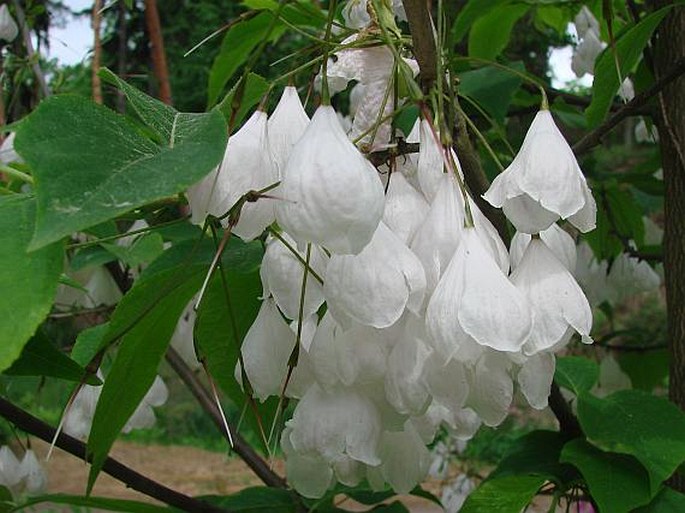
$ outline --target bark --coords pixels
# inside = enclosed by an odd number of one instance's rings
[[[668,333],[670,354],[670,373],[669,394],[672,401],[685,411],[685,163],[683,159],[685,136],[685,76],[681,76],[664,88],[657,98],[659,111],[658,126],[661,143],[662,163],[665,186],[665,199],[664,208],[665,222],[664,245],[664,262],[667,304]],[[669,66],[685,57],[685,7],[675,7],[668,14],[659,28],[654,39],[654,66],[657,79],[667,72]],[[672,484],[681,491],[685,491],[685,477],[682,473],[672,479]],[[674,2],[663,0],[658,0],[654,3],[657,8]]]
[[[92,69],[92,91],[93,101],[99,104],[103,103],[102,89],[101,80],[98,74],[101,64],[102,47],[101,40],[101,25],[102,17],[101,13],[102,5],[102,0],[95,0],[93,4],[92,19],[92,26],[94,34]]]
[[[119,0],[118,5],[117,30],[117,75],[122,78],[126,75],[127,67],[127,45],[126,6],[124,0]],[[117,89],[117,110],[121,113],[125,113],[126,101],[124,93]]]
[[[147,29],[151,47],[151,54],[153,66],[153,70],[158,86],[158,96],[160,100],[167,104],[172,105],[172,97],[163,39],[158,9],[156,0],[145,0],[145,16]]]

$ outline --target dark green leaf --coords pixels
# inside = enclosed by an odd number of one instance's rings
[[[613,229],[618,236],[625,240],[633,240],[639,245],[643,244],[644,232],[643,211],[630,191],[617,187],[606,187],[604,196],[605,198],[604,207],[607,212],[607,216]]]
[[[464,72],[459,75],[460,79],[459,93],[470,98],[476,102],[489,114],[496,120],[502,122],[505,117],[514,94],[521,84],[521,79],[516,75],[496,67],[488,66],[476,70]],[[510,66],[515,70],[522,71],[522,63],[515,63]]]
[[[586,116],[590,127],[597,126],[605,118],[621,84],[616,68],[615,58],[611,47],[607,47],[595,63],[592,100],[590,105],[586,110]],[[621,71],[621,75],[624,79],[636,65],[653,32],[673,5],[670,5],[650,14],[644,18],[638,23],[630,28],[617,38],[615,49]]]
[[[109,329],[109,324],[106,323],[83,330],[79,334],[73,347],[71,353],[71,358],[82,366],[86,366],[93,359],[100,349],[102,341]]]
[[[48,376],[71,381],[80,382],[86,374],[86,370],[80,365],[50,343],[43,333],[39,331],[24,347],[20,357],[4,373],[8,375],[21,376]],[[98,385],[102,383],[95,376],[91,376],[86,382],[92,385]]]
[[[458,15],[451,30],[451,34],[454,44],[458,43],[467,33],[477,19],[484,15],[497,11],[502,7],[510,4],[512,0],[469,0],[467,4],[460,10]]]
[[[599,368],[597,363],[585,357],[573,356],[557,357],[554,380],[561,386],[573,392],[577,395],[590,390],[597,382],[599,377]]]
[[[685,495],[668,487],[664,487],[651,502],[651,503],[636,510],[634,513],[682,513],[685,509]]]
[[[172,144],[161,146],[145,138],[122,117],[83,98],[63,96],[46,99],[22,124],[16,138],[16,148],[30,165],[35,176],[38,205],[35,230],[30,249],[36,249],[74,232],[115,217],[142,205],[185,190],[213,169],[221,161],[226,143],[226,128],[220,113],[194,114],[176,113],[172,129],[174,136]]]
[[[230,28],[224,37],[221,49],[214,62],[210,71],[208,87],[208,106],[214,106],[219,98],[226,85],[241,66],[246,62],[250,55],[268,34],[274,16],[268,12],[263,12],[251,18],[237,23]],[[281,22],[277,22],[277,25],[271,33],[270,40],[275,41],[285,32]]]
[[[89,497],[60,494],[51,494],[31,498],[10,511],[36,511],[31,507],[40,504],[62,504],[87,508],[93,508],[97,510],[114,511],[130,513],[170,513],[172,510],[166,507],[159,506],[152,504],[128,500],[96,497]]]
[[[115,255],[103,247],[97,245],[81,248],[75,253],[70,262],[70,269],[75,272],[88,267],[103,265],[117,259]]]
[[[495,9],[476,20],[469,33],[469,41],[468,46],[469,56],[490,60],[494,60],[508,44],[514,24],[529,11],[529,6],[524,4],[513,4],[501,6]]]
[[[130,267],[136,267],[142,264],[149,263],[159,256],[164,250],[164,243],[161,235],[154,233],[139,235],[137,239],[128,247],[112,243],[102,243],[102,247],[114,254],[120,260]]]
[[[669,356],[668,349],[663,349],[640,352],[621,351],[617,356],[617,360],[622,370],[630,377],[633,388],[641,389],[646,391],[650,391],[659,386],[663,385],[669,373]]]
[[[575,477],[572,468],[559,462],[559,458],[563,447],[567,440],[560,432],[538,430],[527,434],[517,439],[488,479],[512,475],[534,475],[544,477],[559,484],[566,483]]]
[[[247,115],[251,108],[257,104],[269,90],[269,84],[262,76],[250,72],[248,76],[241,102],[234,121],[234,125],[238,126],[242,120]],[[226,96],[218,106],[218,107],[228,122],[232,113],[232,104],[236,91],[235,87],[230,90]]]
[[[665,399],[638,390],[622,390],[602,399],[597,398],[586,393],[578,397],[578,417],[582,427],[589,440],[602,449],[631,455],[638,459],[649,471],[652,489],[655,493],[661,482],[670,476],[685,460],[685,414],[676,406]]]
[[[205,496],[200,498],[205,501],[233,512],[266,513],[294,513],[298,511],[296,497],[293,492],[287,490],[276,488],[259,486],[244,489],[232,495],[223,497],[215,496]]]
[[[33,232],[36,207],[33,198],[16,195],[0,197],[0,275],[3,290],[0,299],[0,371],[9,367],[21,353],[23,347],[49,312],[54,299],[63,264],[63,250],[61,244],[53,244],[27,255],[27,248]]]
[[[517,476],[512,475],[485,480],[478,488],[469,495],[459,513],[517,513],[523,510],[531,501],[545,481],[545,478],[538,476]]]
[[[648,503],[651,498],[648,473],[635,458],[621,454],[605,452],[593,446],[581,438],[567,443],[562,452],[561,460],[577,467],[586,481],[593,499],[597,502],[601,513],[627,513],[637,507]]]

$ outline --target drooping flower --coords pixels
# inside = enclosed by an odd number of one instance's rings
[[[185,307],[177,323],[171,338],[170,345],[179,355],[188,366],[193,370],[199,369],[202,363],[198,361],[194,345],[193,333],[196,317],[196,312],[194,308],[196,301],[196,297],[193,297]]]
[[[379,468],[382,477],[398,494],[407,494],[425,478],[430,464],[430,454],[428,450],[411,422],[406,421],[401,431],[385,431],[380,438],[379,451],[382,462]]]
[[[541,410],[547,407],[553,378],[555,369],[555,357],[553,353],[545,352],[541,352],[527,358],[519,370],[517,375],[517,379],[521,391],[531,407]]]
[[[586,36],[589,31],[599,34],[600,29],[598,20],[587,6],[583,6],[573,20],[579,37],[582,38],[586,37]]]
[[[453,178],[447,174],[443,174],[436,196],[423,222],[417,229],[410,246],[411,250],[415,253],[423,265],[426,277],[426,289],[429,293],[433,291],[452,258],[459,243],[461,234],[464,228],[464,205],[463,198]]]
[[[14,487],[21,481],[22,475],[20,472],[20,463],[9,446],[5,445],[0,448],[0,485],[10,488]]]
[[[605,261],[598,261],[594,255],[593,251],[586,241],[582,241],[577,247],[577,261],[574,274],[579,284],[583,290],[591,305],[596,306],[609,299],[610,294],[607,282],[608,263]]]
[[[17,132],[10,132],[5,138],[0,146],[0,162],[4,164],[17,163],[24,163],[23,158],[18,154],[14,148],[14,140]],[[7,7],[4,3],[0,10]]]
[[[6,3],[0,6],[0,38],[8,42],[12,42],[16,38],[18,34],[18,27],[15,21],[11,15],[8,8]]]
[[[278,103],[268,122],[268,140],[279,175],[283,172],[293,147],[304,133],[310,121],[300,100],[297,90],[294,86],[286,86]]]
[[[469,396],[467,400],[467,405],[472,408],[487,426],[497,426],[505,419],[513,399],[513,382],[510,372],[513,365],[507,354],[495,351],[486,351],[478,361],[470,374],[470,383]]]
[[[258,109],[237,132],[230,136],[222,163],[218,168],[188,190],[187,195],[190,205],[193,223],[202,225],[207,215],[222,216],[245,194],[251,191],[258,191],[276,183],[279,179],[268,142],[267,127],[267,114]],[[234,233],[246,241],[251,240],[261,234],[266,227],[274,221],[274,199],[261,198],[256,201],[246,203],[242,208],[239,221],[233,229]]]
[[[459,361],[453,359],[445,361],[438,353],[433,352],[425,364],[424,374],[427,387],[435,403],[445,408],[452,414],[457,414],[464,408],[469,392],[469,386],[467,378],[467,368]]]
[[[300,298],[304,272],[305,268],[302,262],[306,260],[306,252],[298,250],[297,245],[289,235],[285,232],[280,235],[291,248],[287,248],[286,244],[274,236],[267,241],[267,246],[260,269],[260,275],[264,291],[264,296],[272,295],[276,303],[285,316],[290,319],[298,320],[300,312]],[[322,284],[310,273],[307,277],[302,314],[305,318],[316,312],[324,300]],[[325,275],[327,257],[317,246],[311,247],[309,267],[316,273],[318,277],[323,279]],[[301,261],[293,252],[297,251]]]
[[[575,273],[577,258],[577,251],[575,242],[572,236],[567,232],[554,223],[546,230],[540,232],[540,238],[552,252],[564,265],[571,273]],[[511,241],[510,250],[511,269],[515,269],[519,264],[531,240],[531,235],[526,233],[516,232]]]
[[[598,34],[591,30],[588,30],[580,44],[576,47],[572,58],[571,67],[576,76],[582,78],[586,73],[593,74],[594,70],[594,64],[597,58],[606,45],[600,40]]]
[[[347,325],[351,321],[378,328],[385,328],[395,323],[406,309],[417,313],[423,303],[426,284],[424,271],[420,261],[384,223],[380,222],[375,234],[367,246],[357,255],[332,255],[327,268],[324,286],[324,293],[329,309],[338,322]]]
[[[24,490],[27,494],[34,495],[40,494],[45,492],[47,486],[48,478],[46,470],[41,465],[32,449],[28,449],[25,453],[23,458],[19,467],[19,473],[24,485]]]
[[[523,296],[509,281],[483,246],[475,230],[466,228],[461,235],[461,241],[448,267],[436,288],[428,304],[426,315],[427,330],[437,350],[446,358],[455,358],[462,347],[474,342],[481,346],[490,347],[498,351],[518,351],[529,337],[532,324],[531,311]]]
[[[245,371],[256,398],[262,401],[271,395],[279,396],[286,377],[289,358],[294,348],[296,336],[280,314],[273,299],[267,298],[263,302],[257,317],[248,331],[241,347],[242,358],[245,365]],[[240,362],[238,362],[235,371],[235,376],[238,383],[242,384],[242,378],[240,372]]]
[[[621,253],[613,261],[607,276],[607,285],[610,299],[615,302],[619,302],[629,296],[658,289],[661,283],[661,278],[647,262],[631,256],[626,253]]]
[[[168,389],[160,376],[156,376],[150,388],[122,430],[123,433],[128,433],[133,430],[138,429],[148,429],[154,426],[156,419],[153,408],[163,406],[166,402],[169,394]]]
[[[420,124],[420,142],[417,172],[420,185],[423,193],[429,201],[433,201],[439,189],[443,183],[441,179],[443,174],[443,148],[436,139],[433,133],[433,129],[429,121],[425,119],[421,119]]]
[[[429,206],[423,195],[412,186],[401,172],[395,172],[390,176],[387,192],[383,217],[383,221],[398,237],[404,243],[408,245],[428,212]]]
[[[533,329],[528,340],[523,348],[525,354],[530,355],[553,348],[557,348],[566,343],[574,331],[581,335],[583,342],[592,343],[589,333],[592,327],[592,312],[587,299],[569,271],[540,239],[533,239],[529,244],[519,265],[511,276],[511,281],[526,297],[533,311]]]
[[[518,230],[525,233],[538,233],[546,229],[559,218],[566,219],[583,233],[592,230],[596,224],[596,204],[583,174],[571,149],[554,122],[551,113],[547,110],[541,110],[536,116],[529,129],[519,152],[508,168],[495,178],[484,198],[494,206],[503,208],[505,214]]]
[[[321,106],[317,110],[309,126],[294,148],[282,177],[280,192],[283,199],[276,204],[276,213],[279,224],[299,243],[310,242],[321,245],[334,253],[345,254],[357,254],[367,245],[376,230],[383,213],[384,191],[376,171],[347,138],[338,121],[334,109],[329,106]]]

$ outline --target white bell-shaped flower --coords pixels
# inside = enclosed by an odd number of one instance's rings
[[[19,29],[15,21],[9,11],[7,4],[5,2],[0,8],[0,39],[11,42],[17,37]]]
[[[399,494],[407,494],[421,482],[426,477],[431,460],[431,455],[411,422],[407,421],[402,431],[386,431],[382,434],[379,447],[379,452],[382,462],[380,466],[381,473],[385,481]]]
[[[47,487],[48,477],[46,471],[39,462],[33,450],[29,448],[25,453],[19,468],[19,473],[23,482],[25,492],[30,495],[36,495],[44,493]]]
[[[395,234],[402,242],[408,245],[427,214],[430,207],[423,195],[412,186],[401,172],[395,172],[389,178],[389,183],[387,191],[383,216],[383,221]]]
[[[286,86],[278,103],[268,122],[268,139],[270,147],[279,175],[282,174],[294,146],[304,133],[310,121],[300,100],[297,90],[294,86]]]
[[[513,364],[505,354],[493,351],[487,351],[479,360],[470,375],[470,392],[467,401],[467,405],[474,410],[487,426],[497,426],[505,419],[513,399],[513,382],[510,372]]]
[[[528,357],[519,370],[517,376],[517,380],[521,391],[531,407],[541,410],[547,407],[553,378],[555,369],[555,357],[553,353],[541,352],[529,357]]]
[[[242,357],[245,367],[245,371],[256,398],[263,401],[268,397],[280,395],[286,376],[289,358],[294,348],[296,336],[280,314],[273,299],[267,298],[263,302],[256,318],[246,335],[241,348]],[[238,362],[235,371],[236,380],[242,384],[242,378],[240,372],[240,362]]]
[[[573,20],[579,37],[584,38],[587,36],[588,32],[592,32],[599,36],[600,29],[598,20],[587,6],[583,6]]]
[[[333,253],[344,254],[357,254],[369,243],[382,217],[384,202],[384,191],[376,171],[347,138],[338,121],[334,109],[329,106],[321,106],[317,110],[305,133],[294,147],[282,178],[280,193],[283,199],[276,204],[276,213],[279,224],[299,243],[310,242],[322,245]]]
[[[439,189],[443,184],[442,179],[444,165],[443,162],[443,150],[442,146],[436,139],[433,133],[433,129],[429,121],[425,119],[421,119],[420,124],[420,148],[417,167],[418,179],[423,193],[429,201],[433,201]]]
[[[318,498],[322,497],[335,481],[332,468],[329,462],[319,454],[308,454],[300,453],[295,450],[290,442],[290,437],[293,429],[288,423],[281,434],[281,446],[286,458],[286,472],[289,484],[303,496],[309,498]]]
[[[577,251],[575,242],[572,236],[567,232],[554,223],[546,230],[540,232],[540,238],[559,260],[571,273],[575,273],[577,258]],[[511,241],[510,248],[510,258],[512,270],[518,267],[531,240],[531,235],[520,232],[516,232]]]
[[[599,376],[597,385],[593,388],[592,393],[599,397],[605,397],[618,391],[633,388],[630,377],[622,370],[618,362],[610,352],[601,361],[599,367]]]
[[[384,223],[380,222],[375,234],[368,245],[357,255],[332,255],[327,268],[324,292],[329,309],[338,322],[346,326],[352,321],[378,328],[385,328],[395,323],[406,309],[417,313],[423,304],[426,285],[424,270],[420,261]]]
[[[14,487],[22,480],[22,474],[20,471],[20,463],[14,453],[9,446],[5,445],[0,448],[0,485],[10,488]]]
[[[187,195],[190,205],[193,223],[202,224],[208,214],[219,216],[224,214],[246,193],[263,189],[278,182],[278,175],[269,146],[267,131],[267,114],[258,109],[236,133],[230,136],[222,163],[218,168],[188,190]],[[234,233],[246,241],[251,240],[261,234],[266,227],[274,221],[274,199],[261,198],[256,201],[246,203],[242,208],[239,221],[233,229]]]
[[[545,244],[541,239],[533,239],[529,244],[519,265],[511,276],[511,281],[526,297],[533,311],[533,329],[528,340],[523,348],[525,354],[530,355],[565,344],[569,340],[572,330],[580,334],[584,343],[592,343],[589,335],[592,325],[592,312],[587,299],[569,271]]]
[[[423,222],[416,231],[410,247],[417,256],[423,265],[426,277],[426,289],[429,293],[433,291],[452,258],[458,246],[464,227],[464,218],[465,214],[463,198],[453,177],[447,174],[443,174],[438,192]]]
[[[260,269],[260,275],[264,291],[264,296],[272,295],[277,305],[287,318],[297,320],[300,314],[300,298],[305,267],[302,262],[306,261],[306,252],[298,250],[297,245],[287,233],[280,234],[290,247],[286,246],[282,241],[274,237],[269,239]],[[316,312],[324,301],[323,288],[322,284],[310,273],[307,277],[302,316],[307,317]],[[326,264],[327,257],[319,248],[315,246],[311,248],[309,266],[322,280],[325,276]],[[293,251],[297,252],[300,258],[295,255]]]
[[[487,346],[499,351],[518,351],[529,337],[532,324],[531,311],[524,297],[509,281],[483,246],[475,229],[467,229],[462,232],[460,244],[428,304],[426,315],[426,325],[428,333],[438,350],[447,359],[454,357],[463,345],[468,344],[471,339],[481,346]]]
[[[635,127],[634,132],[636,142],[641,143],[651,143],[653,144],[659,142],[659,136],[657,126],[651,123],[649,130],[644,118],[641,118]],[[2,147],[0,147],[0,155],[2,151]]]
[[[469,387],[466,366],[460,362],[453,359],[446,362],[441,356],[434,352],[425,364],[425,380],[429,391],[432,397],[434,402],[444,407],[452,413],[457,413],[464,408],[469,392]]]
[[[289,442],[294,450],[301,454],[320,455],[326,462],[333,462],[345,455],[357,461],[374,466],[382,463],[377,452],[382,428],[380,414],[372,402],[362,395],[351,390],[339,389],[328,393],[314,384],[297,405],[292,418],[287,425],[291,427]]]
[[[128,433],[133,430],[138,429],[148,429],[154,426],[156,419],[153,408],[163,406],[166,402],[169,394],[168,389],[160,376],[156,376],[150,388],[122,430],[123,433]]]
[[[529,129],[519,152],[509,167],[496,177],[491,186],[483,197],[494,206],[503,208],[505,214],[519,231],[527,233],[537,233],[546,229],[559,218],[567,219],[583,233],[594,229],[596,222],[596,204],[583,174],[571,149],[556,125],[549,110],[541,110],[536,116]]]
[[[476,489],[476,485],[473,480],[469,478],[466,474],[460,474],[456,479],[443,488],[442,494],[440,500],[445,512],[450,513],[455,513],[459,512],[470,494]]]
[[[66,434],[83,441],[87,439],[89,434],[96,406],[103,386],[97,386],[83,385],[75,397],[64,419],[63,430]],[[98,377],[102,379],[101,373],[98,373]]]
[[[14,148],[14,140],[17,132],[10,132],[5,138],[0,146],[0,162],[3,164],[20,163],[24,163],[24,161]],[[0,10],[7,7],[3,4]]]
[[[505,275],[509,274],[510,264],[509,253],[497,230],[487,217],[483,213],[470,196],[468,199],[473,219],[475,229],[483,245]]]
[[[387,401],[401,414],[421,415],[425,410],[430,402],[429,390],[424,377],[424,371],[426,364],[432,353],[431,349],[424,341],[422,336],[419,332],[419,328],[423,323],[420,318],[412,316],[405,321],[403,330],[392,348],[388,357],[385,378],[385,392]]]
[[[609,298],[615,302],[619,302],[629,296],[658,289],[661,283],[661,278],[651,266],[645,261],[631,256],[626,253],[622,253],[613,260],[607,276],[607,285],[609,292]]]
[[[593,74],[594,70],[594,64],[597,58],[604,48],[605,44],[601,42],[597,34],[593,31],[588,31],[580,44],[576,47],[572,58],[571,67],[576,76],[580,78],[587,74]]]
[[[369,385],[377,386],[384,378],[388,356],[387,342],[380,331],[366,326],[355,325],[347,330],[343,330],[328,311],[321,321],[314,336],[309,352],[311,358],[315,376],[320,385],[328,390],[332,389],[340,385],[350,386]]]

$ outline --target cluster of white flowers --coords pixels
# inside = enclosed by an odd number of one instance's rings
[[[24,494],[33,495],[44,493],[47,483],[47,474],[41,465],[32,449],[27,449],[21,461],[16,456],[10,447],[5,445],[0,448],[0,486],[6,487],[15,496],[19,496]]]
[[[390,139],[368,140],[358,137],[383,104],[376,94],[354,113],[351,134],[345,132],[333,107],[320,105],[310,121],[294,87],[287,87],[271,117],[259,109],[230,139],[222,165],[188,192],[194,221],[203,222],[207,214],[223,215],[242,195],[280,181],[279,186],[243,210],[233,233],[250,241],[276,220],[280,229],[271,230],[262,264],[263,304],[241,347],[245,368],[236,367],[236,381],[243,383],[243,370],[258,400],[283,394],[300,400],[280,436],[290,483],[306,497],[320,497],[337,481],[352,486],[365,479],[378,489],[388,484],[398,492],[407,492],[426,476],[431,460],[427,447],[442,424],[459,439],[470,439],[482,423],[495,427],[506,417],[517,384],[532,408],[545,408],[555,365],[554,352],[565,346],[576,332],[588,343],[593,317],[587,299],[571,273],[575,266],[575,241],[555,222],[565,220],[584,233],[595,228],[596,205],[574,155],[546,109],[537,114],[514,161],[494,182],[484,198],[502,209],[519,231],[509,254],[497,231],[461,185],[460,162],[453,150],[442,147],[429,118],[418,120],[408,139],[420,142],[420,153],[403,158],[388,180],[386,193],[380,175],[349,138],[368,148],[386,144]],[[388,75],[375,64],[390,58],[382,47],[346,49],[329,68],[330,80],[340,91],[349,80],[374,74],[387,85]],[[296,355],[297,363],[288,381],[288,367]]]

